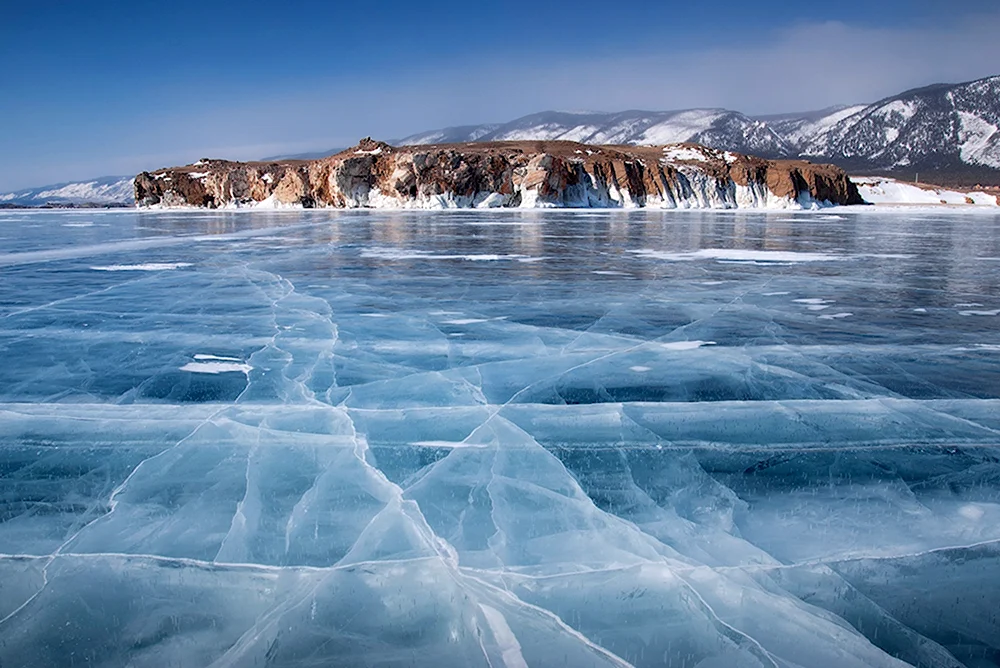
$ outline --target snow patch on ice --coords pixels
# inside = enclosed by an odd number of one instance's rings
[[[197,361],[188,363],[179,368],[183,371],[202,374],[218,374],[232,372],[238,372],[248,374],[253,368],[250,364],[216,361]]]
[[[487,253],[477,254],[436,254],[428,251],[418,250],[410,250],[387,248],[368,248],[361,251],[361,257],[393,261],[398,260],[450,260],[483,261],[491,262],[505,260],[516,260],[525,258],[527,256],[516,254],[491,254]]]
[[[173,263],[161,263],[123,264],[96,266],[91,266],[90,270],[111,272],[130,271],[165,271],[192,266],[192,263],[182,262],[177,262]]]
[[[194,354],[193,359],[200,361],[212,361],[235,362],[244,362],[241,358],[223,356],[219,356],[211,354]]]
[[[827,253],[816,253],[785,251],[773,251],[738,249],[704,249],[688,252],[667,252],[650,249],[641,249],[629,251],[641,257],[671,261],[683,261],[712,260],[736,262],[769,263],[792,263],[834,261],[844,259],[844,257]]]
[[[663,349],[675,351],[683,351],[692,350],[707,346],[713,346],[717,343],[713,341],[691,340],[693,341],[682,341],[661,343],[660,345]]]

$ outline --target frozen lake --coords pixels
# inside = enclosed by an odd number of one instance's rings
[[[0,212],[0,666],[670,666],[681,667],[1000,666],[1000,215],[951,213],[935,212],[546,212]]]

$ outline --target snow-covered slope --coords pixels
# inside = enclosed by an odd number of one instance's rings
[[[765,122],[780,136],[791,145],[800,153],[808,152],[809,148],[817,143],[822,144],[831,130],[841,121],[854,115],[866,109],[867,105],[856,105],[852,106],[837,106],[817,111],[763,117],[759,119]]]
[[[1000,205],[996,192],[985,192],[981,190],[962,191],[914,184],[883,177],[854,177],[853,181],[858,185],[859,192],[864,200],[870,204],[887,205],[935,205],[996,207]]]
[[[784,157],[794,153],[794,149],[765,123],[736,112],[720,109],[696,109],[692,110],[663,112],[629,111],[614,113],[543,112],[523,117],[507,123],[447,128],[406,137],[397,143],[405,145],[451,143],[478,141],[546,140],[565,140],[591,144],[636,144],[657,145],[687,142],[766,157]]]
[[[975,166],[1000,170],[1000,76],[963,84],[931,86],[906,92],[868,106],[839,120],[832,126],[803,138],[801,153],[877,170],[916,167],[947,169],[962,166]]]
[[[829,161],[863,172],[918,169],[939,170],[950,175],[971,170],[992,174],[991,170],[1000,170],[1000,76],[960,84],[931,86],[906,92],[869,105],[839,106],[817,111],[752,118],[739,112],[720,109],[699,109],[664,112],[630,111],[615,113],[540,112],[505,123],[447,128],[415,135],[400,140],[401,145],[514,140],[569,140],[597,144],[661,144],[687,142],[768,157],[801,157]]]
[[[42,206],[48,204],[99,204],[103,205],[116,204],[130,204],[134,203],[133,186],[133,176],[113,176],[94,179],[87,181],[62,183],[30,189],[25,189],[0,195],[0,204],[10,204],[24,206]]]

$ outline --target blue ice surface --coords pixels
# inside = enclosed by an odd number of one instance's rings
[[[96,212],[0,212],[0,666],[689,666],[693,667],[1000,666],[1000,216],[834,210],[823,212]]]

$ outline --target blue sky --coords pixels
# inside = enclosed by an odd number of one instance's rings
[[[228,3],[176,0],[167,3],[95,2],[25,2],[5,8],[0,36],[0,191],[107,174],[126,174],[210,156],[244,159],[351,144],[366,135],[389,139],[441,126],[505,120],[544,109],[667,109],[722,106],[755,114],[821,108],[832,104],[869,101],[929,82],[967,80],[1000,73],[1000,7],[995,0],[934,1],[928,0],[839,0],[833,3],[791,3],[786,0],[642,1],[620,3],[603,1],[481,3],[453,0],[358,2],[289,1]]]

